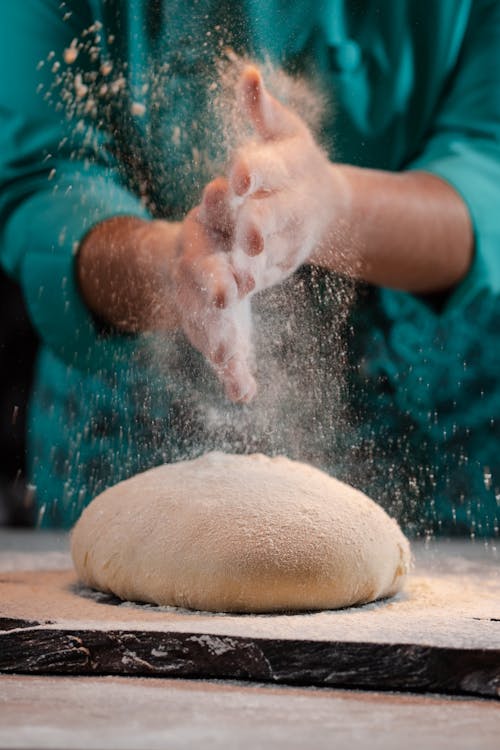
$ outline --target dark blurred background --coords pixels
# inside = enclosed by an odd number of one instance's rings
[[[33,490],[26,481],[26,424],[27,404],[32,383],[37,346],[37,338],[28,318],[19,287],[0,270],[0,436],[0,525],[29,526],[34,524],[33,499]]]

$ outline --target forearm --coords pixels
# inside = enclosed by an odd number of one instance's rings
[[[123,216],[110,219],[95,226],[81,244],[77,258],[77,275],[82,295],[89,309],[99,317],[119,330],[130,332],[137,332],[160,329],[173,330],[179,326],[178,316],[172,297],[169,270],[175,249],[179,225],[160,221],[150,222],[134,217]]]
[[[393,173],[341,165],[332,167],[333,202],[335,206],[335,192],[340,188],[344,196],[340,211],[332,210],[333,220],[312,258],[313,263],[345,272],[372,284],[417,293],[429,293],[451,288],[465,276],[470,266],[473,254],[473,234],[471,222],[465,203],[454,189],[441,179],[425,172]]]

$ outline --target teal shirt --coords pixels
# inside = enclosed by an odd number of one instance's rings
[[[413,531],[498,535],[500,484],[499,420],[500,222],[500,4],[487,0],[444,0],[432,5],[413,0],[295,2],[254,0],[240,3],[85,0],[62,7],[59,0],[29,0],[4,5],[0,33],[0,246],[3,267],[19,281],[42,344],[30,420],[30,464],[42,525],[70,525],[96,491],[153,464],[190,456],[213,447],[239,451],[259,449],[313,461],[371,493]],[[80,298],[74,271],[77,244],[95,223],[118,214],[179,219],[196,201],[223,158],[216,119],[209,113],[216,59],[226,45],[316,81],[334,108],[327,106],[319,138],[337,161],[395,171],[421,168],[442,177],[460,193],[469,208],[475,235],[475,259],[467,278],[444,299],[424,299],[388,290],[361,288],[347,325],[348,347],[338,355],[338,330],[344,307],[335,301],[349,294],[341,280],[306,268],[282,291],[297,302],[259,361],[287,360],[281,389],[269,390],[264,372],[261,402],[270,407],[243,409],[226,405],[211,372],[179,335],[165,340],[118,336],[93,319]],[[314,353],[299,334],[307,322]],[[80,51],[72,63],[64,52],[74,44]]]

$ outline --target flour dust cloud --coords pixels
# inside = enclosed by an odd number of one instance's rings
[[[111,484],[157,464],[191,458],[211,450],[241,453],[262,452],[307,461],[371,493],[367,477],[376,474],[380,452],[377,436],[362,437],[350,401],[352,307],[357,295],[354,283],[346,277],[305,265],[286,281],[252,297],[252,339],[258,395],[247,407],[230,404],[211,369],[180,333],[173,335],[148,334],[119,343],[110,336],[111,361],[84,375],[70,362],[64,373],[67,398],[53,413],[60,427],[60,444],[51,447],[45,460],[59,483],[59,496],[51,515],[57,524],[74,520],[93,496]],[[120,62],[116,38],[97,21],[64,49],[49,51],[39,70],[50,68],[54,81],[38,93],[66,120],[65,135],[45,157],[49,186],[54,193],[80,195],[82,206],[88,201],[88,174],[92,174],[92,190],[105,197],[111,182],[137,196],[152,218],[180,220],[200,201],[204,186],[217,175],[228,173],[232,152],[253,135],[245,120],[236,93],[238,79],[247,60],[228,49],[222,28],[191,50],[190,76],[182,77],[175,72],[176,59],[167,49],[158,57],[148,57],[146,74]],[[334,104],[313,78],[296,77],[264,60],[258,63],[269,91],[299,114],[321,142],[322,123],[334,117]],[[398,495],[387,491],[384,506],[391,512],[401,511],[404,489]],[[85,229],[101,219],[101,212],[92,208],[85,215]],[[61,227],[60,246],[67,242],[67,228]],[[345,244],[341,226],[334,241]],[[333,156],[332,143],[320,143]],[[391,480],[398,485],[396,463]],[[43,504],[39,521],[44,522]]]

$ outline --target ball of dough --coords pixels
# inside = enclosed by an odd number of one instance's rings
[[[235,455],[213,452],[196,459],[157,467],[117,484],[96,497],[79,519],[72,533],[72,554],[77,573],[84,584],[124,599],[210,611],[260,613],[278,611],[329,609],[364,603],[392,595],[401,588],[410,560],[409,545],[395,521],[367,496],[311,466],[281,457],[270,458],[263,455]]]

